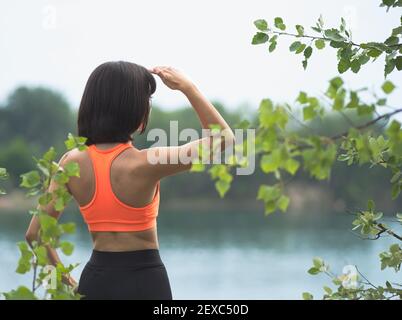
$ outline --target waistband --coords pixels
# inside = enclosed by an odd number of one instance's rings
[[[159,249],[145,249],[141,250],[118,252],[112,252],[93,250],[90,258],[88,264],[95,266],[104,267],[135,267],[158,266],[163,265],[159,252]]]

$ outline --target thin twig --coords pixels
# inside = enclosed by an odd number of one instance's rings
[[[381,223],[377,223],[378,228],[380,228],[381,232],[385,232],[399,240],[402,241],[402,236],[399,235],[394,232],[390,229],[386,227]]]
[[[339,111],[340,113],[345,119],[352,127],[355,127],[356,125],[343,111]]]
[[[35,293],[35,290],[38,288],[35,286],[37,271],[37,264],[38,263],[34,262],[33,273],[32,289],[32,292]]]
[[[357,266],[356,264],[355,267],[360,276],[366,281],[369,285],[378,290],[378,287],[371,283],[360,271]]]

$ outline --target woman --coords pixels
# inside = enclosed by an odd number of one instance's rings
[[[92,254],[81,275],[77,291],[87,299],[172,299],[172,295],[168,275],[159,255],[159,246],[157,234],[157,220],[159,205],[159,183],[162,178],[191,169],[191,161],[182,160],[198,158],[197,152],[200,144],[212,146],[208,137],[179,146],[154,148],[139,150],[132,145],[132,135],[137,131],[144,132],[150,112],[150,99],[156,88],[156,82],[152,74],[156,74],[170,89],[181,91],[188,99],[198,116],[203,128],[210,128],[210,125],[219,125],[221,129],[226,131],[224,144],[233,142],[233,134],[228,125],[219,113],[190,80],[177,70],[170,67],[158,67],[147,69],[134,63],[118,61],[105,63],[97,67],[89,77],[81,102],[78,115],[78,135],[86,137],[88,148],[84,151],[72,150],[63,155],[59,163],[62,168],[71,161],[79,163],[81,177],[72,177],[66,186],[78,205],[93,239],[93,249]],[[26,240],[31,243],[38,237],[39,226],[38,218],[34,215],[26,234]],[[56,250],[49,248],[48,253],[51,263],[57,264],[60,260]],[[61,213],[55,210],[52,203],[42,209],[58,219]],[[76,280],[67,275],[63,280],[71,286],[77,286]],[[58,186],[52,181],[49,188],[50,193]],[[154,157],[167,160],[155,163]],[[178,154],[188,156],[177,158]]]

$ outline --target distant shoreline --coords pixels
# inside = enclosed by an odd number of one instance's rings
[[[170,199],[162,195],[161,200],[161,206],[164,210],[169,211],[232,211],[230,210],[243,211],[264,212],[264,204],[254,198],[246,199],[237,199],[232,197],[223,199],[199,196],[195,197],[184,197],[179,199],[175,198]],[[288,212],[296,214],[301,211],[310,210],[324,211],[326,212],[333,211],[341,212],[345,210],[345,206],[343,202],[334,200],[329,193],[321,188],[316,188],[294,184],[288,188],[286,192],[290,197],[291,201]],[[0,197],[0,213],[7,212],[24,213],[36,206],[37,197],[28,198],[21,190],[16,189]],[[70,203],[69,207],[75,205]]]

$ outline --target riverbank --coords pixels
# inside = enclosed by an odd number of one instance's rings
[[[163,197],[163,191],[161,194],[161,205],[167,211],[233,211],[233,210],[245,212],[264,212],[263,203],[252,198],[248,199],[238,199],[231,197],[221,199],[217,196],[213,198],[200,195],[196,197],[170,198]],[[346,205],[342,200],[334,199],[330,191],[324,188],[311,185],[306,185],[295,183],[287,187],[286,193],[291,199],[288,212],[292,214],[297,214],[307,210],[321,212],[340,212],[345,211]],[[37,202],[37,197],[28,198],[21,190],[17,189],[11,191],[5,195],[0,197],[0,212],[16,212],[23,213],[35,207]]]

